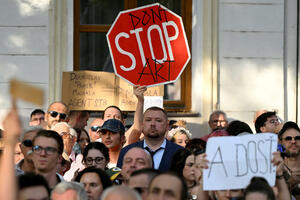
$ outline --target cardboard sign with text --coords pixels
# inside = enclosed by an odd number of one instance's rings
[[[244,188],[249,184],[252,177],[255,176],[264,177],[272,187],[275,183],[276,167],[271,162],[273,156],[271,154],[277,150],[277,134],[265,133],[263,134],[259,134],[253,135],[251,134],[243,136],[231,136],[215,137],[209,138],[206,148],[207,160],[209,160],[209,168],[204,170],[203,171],[203,190],[219,190],[240,189]]]
[[[35,86],[16,79],[12,79],[11,81],[10,79],[10,93],[12,97],[16,99],[20,99],[33,104],[40,106],[42,106],[44,101],[44,92],[42,89]]]
[[[121,110],[128,111],[135,111],[136,107],[137,99],[133,93],[133,86],[129,84],[125,81],[119,78],[113,73],[108,72],[86,71],[75,71],[73,72],[63,72],[62,93],[62,101],[68,105],[71,110],[90,110],[97,111],[104,110],[107,106],[114,105],[118,106]],[[147,96],[163,96],[163,86],[154,87],[148,88],[144,95]]]

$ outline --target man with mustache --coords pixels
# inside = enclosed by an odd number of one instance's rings
[[[216,110],[210,114],[209,121],[208,123],[211,130],[211,133],[200,138],[204,141],[207,142],[208,138],[218,136],[225,136],[229,134],[224,130],[228,127],[228,122],[227,118],[226,113],[220,110]]]
[[[298,126],[295,122],[289,121],[283,125],[283,126],[279,133],[278,132],[279,141],[285,148],[285,152],[283,153],[284,157],[284,168],[283,177],[288,181],[289,187],[291,194],[299,198],[300,194],[300,188],[298,184],[300,183],[300,130]]]

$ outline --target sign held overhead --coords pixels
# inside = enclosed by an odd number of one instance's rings
[[[106,36],[108,43],[115,73],[120,77],[134,85],[142,85],[151,86],[165,84],[175,82],[180,76],[190,59],[190,52],[183,24],[181,17],[158,3],[120,12]]]

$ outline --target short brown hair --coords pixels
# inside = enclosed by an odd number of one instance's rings
[[[155,106],[151,107],[150,107],[147,109],[146,110],[144,113],[145,113],[151,110],[152,111],[160,111],[164,114],[166,119],[168,119],[167,112],[162,108]]]

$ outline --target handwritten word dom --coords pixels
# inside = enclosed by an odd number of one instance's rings
[[[224,156],[225,158],[224,152],[222,152],[220,146],[218,146],[214,154],[209,167],[208,178],[210,178],[211,174],[214,174],[214,170],[217,166],[218,169],[223,169],[223,173],[225,177],[228,177],[229,171],[233,172],[234,177],[241,177],[246,176],[249,174],[260,175],[264,175],[268,173],[272,173],[274,168],[273,169],[271,161],[272,159],[272,150],[276,144],[277,138],[273,137],[269,137],[268,139],[252,140],[246,142],[248,143],[235,143],[231,153],[230,157],[235,159],[234,160],[235,167],[234,168],[225,165],[229,163],[225,161]]]
[[[173,52],[171,45],[171,41],[178,39],[179,31],[177,26],[174,21],[167,21],[165,13],[165,20],[164,21],[161,12],[167,12],[159,7],[157,13],[151,8],[151,15],[146,11],[141,12],[137,14],[130,13],[129,16],[131,19],[133,29],[128,32],[121,32],[116,35],[115,40],[115,44],[117,49],[120,53],[129,57],[131,61],[131,66],[127,66],[121,65],[120,68],[124,71],[133,71],[136,67],[136,61],[139,57],[141,59],[143,66],[146,66],[147,60],[144,52],[150,52],[152,60],[156,60],[157,62],[162,63],[167,60],[174,60]],[[135,57],[133,53],[125,50],[122,48],[119,41],[121,38],[130,39],[130,37],[134,37],[138,47],[139,51],[138,57]],[[161,47],[163,54],[158,58],[155,54],[155,50],[153,46],[157,47],[158,43]],[[173,28],[175,31],[174,35],[170,36],[168,33],[168,27]],[[142,44],[142,40],[148,40],[149,49],[146,49],[145,45]],[[136,28],[139,24],[140,22],[144,27],[137,28]],[[159,19],[158,22],[154,19],[156,18]],[[145,27],[146,24],[150,26]],[[150,25],[151,21],[152,25]]]

